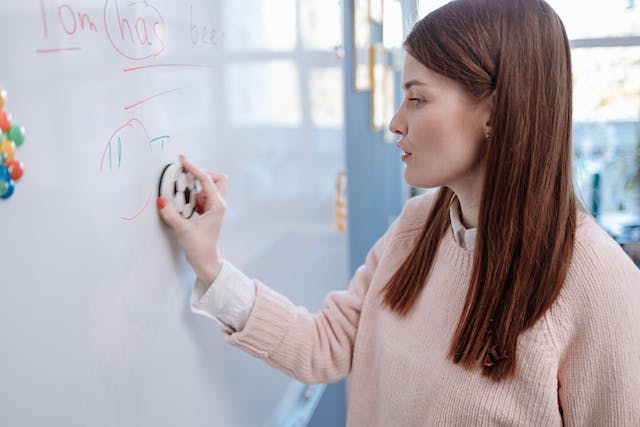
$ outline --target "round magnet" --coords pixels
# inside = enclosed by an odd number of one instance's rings
[[[24,127],[16,124],[12,124],[8,130],[6,136],[7,138],[15,143],[18,148],[23,144],[25,137],[26,132]]]
[[[4,179],[0,179],[0,199],[8,199],[14,192],[15,185],[13,180],[11,180],[5,181]]]
[[[159,189],[159,195],[172,202],[180,214],[186,218],[190,218],[193,214],[195,210],[197,192],[196,181],[192,175],[183,168],[181,164],[177,163],[171,163],[164,168],[160,178]]]
[[[10,176],[14,181],[18,181],[23,175],[24,171],[24,164],[20,161],[14,159],[13,161],[7,162],[6,166],[9,170]]]
[[[6,139],[4,141],[0,142],[0,153],[4,153],[6,157],[5,162],[10,162],[15,159],[16,150],[16,146],[14,142]]]
[[[0,110],[0,129],[5,133],[8,131],[11,125],[11,114],[8,113],[4,110]]]

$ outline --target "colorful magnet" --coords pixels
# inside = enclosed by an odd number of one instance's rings
[[[15,159],[17,147],[21,146],[24,142],[26,132],[23,126],[11,124],[11,115],[4,110],[7,98],[7,91],[0,87],[0,199],[7,199],[13,195],[15,188],[15,181],[21,179],[24,173],[24,167],[23,163]]]
[[[0,168],[0,198],[6,199],[6,198],[10,197],[13,192],[13,181],[11,180],[9,171],[6,166],[2,165]]]
[[[9,190],[9,182],[2,179],[0,179],[0,197],[4,196]]]
[[[0,180],[3,180],[8,182],[11,178],[10,177],[10,173],[8,167],[4,165],[0,165]]]
[[[14,194],[15,185],[13,180],[9,180],[7,181],[0,179],[0,198],[2,199],[6,199],[12,196],[13,192]]]
[[[11,125],[11,115],[9,114],[4,110],[0,110],[0,129],[5,133],[8,131]]]
[[[24,165],[21,161],[15,160],[14,160],[7,163],[6,166],[8,169],[10,176],[11,180],[18,181],[23,176],[24,170]]]
[[[26,132],[24,127],[16,124],[12,124],[8,130],[6,136],[7,138],[15,143],[18,148],[23,144],[25,137]]]
[[[14,142],[6,139],[4,141],[0,142],[0,153],[4,153],[6,156],[6,161],[5,163],[13,161],[15,157],[16,151],[16,146]]]

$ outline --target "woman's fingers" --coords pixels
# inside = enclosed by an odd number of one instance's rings
[[[228,180],[227,176],[228,175],[209,172],[208,174],[218,188],[218,189],[222,196],[226,195],[227,184],[227,180]]]
[[[184,155],[180,155],[180,161],[182,165],[185,170],[193,175],[195,179],[199,181],[203,188],[203,189],[211,191],[217,192],[217,188],[210,188],[215,187],[211,178],[208,174],[202,171],[189,161],[188,161]]]
[[[184,224],[187,220],[180,215],[173,204],[162,197],[158,197],[157,202],[161,218],[175,231],[179,231],[179,230],[186,225]]]
[[[224,207],[225,204],[221,192],[211,176],[198,168],[190,162],[182,155],[180,155],[180,161],[184,169],[193,175],[195,179],[200,182],[202,189],[198,196],[197,203],[202,206],[199,213],[203,213],[211,209],[216,206]]]

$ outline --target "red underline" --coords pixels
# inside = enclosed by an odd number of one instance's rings
[[[81,50],[81,48],[75,47],[69,47],[67,48],[62,48],[42,49],[36,49],[36,53],[52,53],[64,51],[77,51]]]
[[[132,221],[136,219],[147,207],[151,199],[152,195],[152,193],[150,193],[147,198],[142,208],[134,214],[133,215],[128,217],[122,216],[120,216],[121,219],[127,221]]]
[[[152,65],[145,65],[139,66],[123,69],[123,72],[128,72],[140,70],[145,69],[163,67],[172,67],[195,68],[202,68],[213,69],[217,67],[213,66],[204,65],[196,64],[154,64]]]
[[[180,90],[185,89],[185,87],[178,87],[180,88],[175,88],[170,90],[164,91],[148,97],[132,104],[124,107],[125,110],[127,110],[135,107],[143,103],[159,96],[173,92]]]

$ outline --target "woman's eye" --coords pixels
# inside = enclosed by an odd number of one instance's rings
[[[415,103],[416,105],[420,105],[425,102],[423,99],[419,98],[409,98],[409,101]]]

